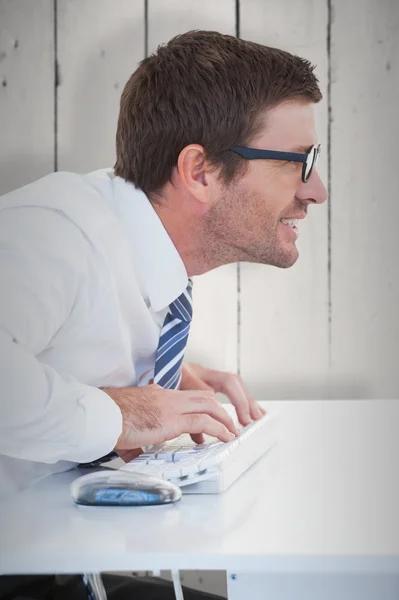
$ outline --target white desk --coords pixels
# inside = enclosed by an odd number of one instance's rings
[[[0,573],[52,573],[95,572],[116,570],[193,569],[225,569],[231,573],[296,574],[374,574],[398,581],[399,569],[399,401],[300,401],[267,404],[282,406],[277,430],[278,444],[226,492],[219,496],[186,496],[176,505],[116,508],[82,507],[72,504],[69,493],[69,483],[82,472],[75,471],[53,476],[0,505]]]

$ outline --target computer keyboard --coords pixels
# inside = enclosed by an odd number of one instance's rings
[[[183,493],[190,494],[220,493],[225,490],[244,473],[275,444],[275,422],[277,416],[275,412],[270,413],[244,427],[239,426],[240,434],[235,440],[225,443],[205,435],[206,443],[197,446],[187,433],[169,442],[148,447],[143,454],[120,468],[124,470],[157,476],[172,482],[182,488]],[[235,409],[230,405],[224,406],[234,419]]]

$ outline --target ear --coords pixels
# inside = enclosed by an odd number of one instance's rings
[[[195,144],[190,144],[181,151],[178,158],[177,169],[181,182],[188,192],[200,202],[208,204],[210,195],[211,172],[207,163],[204,149],[201,145]]]

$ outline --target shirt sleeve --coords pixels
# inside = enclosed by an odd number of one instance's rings
[[[16,458],[52,463],[62,460],[77,462],[88,462],[106,454],[113,449],[122,430],[122,416],[119,408],[105,392],[77,381],[72,375],[58,372],[40,360],[40,353],[50,345],[53,337],[68,320],[85,291],[90,275],[90,254],[93,250],[81,231],[61,212],[43,208],[10,208],[0,213],[0,453]]]

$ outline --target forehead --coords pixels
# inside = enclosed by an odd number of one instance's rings
[[[314,103],[302,101],[292,101],[280,104],[266,113],[264,119],[264,124],[262,129],[254,139],[252,145],[259,148],[270,149],[282,149],[304,151],[314,144],[317,144],[317,138],[315,124]]]

